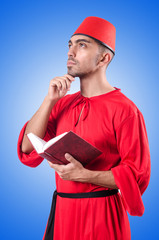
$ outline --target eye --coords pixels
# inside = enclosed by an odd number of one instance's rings
[[[79,43],[80,47],[86,47],[86,44],[83,43]]]
[[[73,45],[69,44],[68,47],[69,48]]]

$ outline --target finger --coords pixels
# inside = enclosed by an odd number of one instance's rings
[[[66,76],[71,82],[75,80],[76,79],[72,76],[68,74],[63,75]]]
[[[70,90],[71,82],[72,81],[69,81],[66,77],[65,81],[67,90]]]
[[[65,82],[60,78],[62,77],[58,78],[57,79],[58,83],[60,87],[59,86],[59,91],[62,91],[66,89],[66,85]]]
[[[65,77],[61,77],[62,89],[64,90],[68,90],[66,89],[70,88],[70,86],[71,82]]]
[[[56,171],[59,172],[63,172],[63,167],[66,165],[54,164],[52,162],[48,161],[49,164],[51,168],[52,168]]]
[[[62,85],[60,81],[59,81],[57,77],[56,79],[52,80],[50,84],[50,85],[54,87],[55,85],[59,91],[62,89]]]
[[[71,82],[65,77],[59,77],[55,79],[60,82],[61,86],[59,89],[60,90],[65,91],[69,89],[70,89]]]
[[[47,161],[51,168],[52,167],[53,168],[57,166],[53,166],[57,164],[54,164],[51,162],[47,160]]]
[[[66,91],[67,87],[65,80],[61,79],[62,78],[57,78],[56,80],[56,84],[59,91]]]
[[[72,82],[68,76],[70,75],[67,74],[61,77],[57,77],[51,80],[51,86],[54,86],[52,87],[56,86],[59,91],[63,90],[62,91],[70,90],[70,86]],[[73,78],[72,78],[73,80],[75,79]]]
[[[47,160],[47,161],[51,168],[53,168],[55,171],[56,166],[53,166],[55,165],[51,162]]]
[[[63,79],[68,82],[71,83],[73,82],[65,75],[60,78]]]
[[[70,90],[70,87],[72,82],[65,76],[62,76],[64,77],[60,77],[65,81],[66,86],[66,90]]]

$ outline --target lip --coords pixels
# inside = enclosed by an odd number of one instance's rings
[[[73,65],[77,64],[76,63],[70,60],[67,61],[67,66]]]

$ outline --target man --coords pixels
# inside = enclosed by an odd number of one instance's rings
[[[147,187],[149,182],[150,174],[150,156],[147,135],[144,120],[142,114],[132,101],[127,98],[119,89],[111,86],[108,82],[106,78],[105,72],[115,53],[115,28],[112,24],[105,20],[97,17],[87,17],[75,32],[69,41],[69,46],[67,67],[68,71],[67,74],[61,77],[56,77],[50,81],[48,93],[39,109],[28,123],[26,123],[21,132],[19,137],[18,148],[18,154],[21,161],[28,166],[34,167],[40,164],[43,160],[35,151],[26,137],[27,133],[32,132],[42,138],[48,140],[64,132],[72,130],[102,151],[102,154],[84,167],[75,159],[70,155],[66,153],[65,156],[70,163],[66,165],[60,165],[49,163],[51,167],[55,170],[57,192],[55,191],[49,218],[43,239],[66,240],[120,240],[129,240],[131,237],[127,211],[132,215],[142,216],[144,208],[141,196]],[[69,90],[75,77],[80,77],[80,91],[76,93],[65,95]]]

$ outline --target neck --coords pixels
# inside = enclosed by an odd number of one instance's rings
[[[96,96],[107,93],[111,91],[115,90],[108,82],[106,78],[105,72],[96,72],[98,73],[94,73],[88,74],[84,76],[80,77],[80,88],[81,94],[85,97],[91,97]]]

